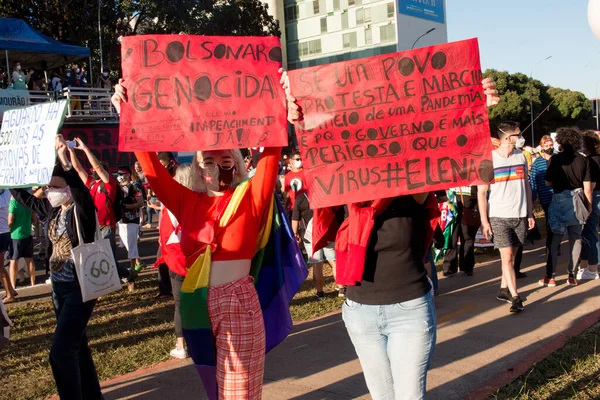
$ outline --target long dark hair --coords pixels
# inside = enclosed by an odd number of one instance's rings
[[[598,134],[594,131],[590,130],[585,130],[582,134],[582,143],[583,151],[588,155],[596,155],[600,154],[600,138]]]

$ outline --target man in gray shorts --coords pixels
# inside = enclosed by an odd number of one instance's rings
[[[493,239],[495,248],[500,250],[502,266],[502,275],[501,286],[498,292],[497,299],[511,304],[510,312],[519,312],[523,310],[523,305],[518,293],[514,268],[515,257],[519,247],[524,244],[527,230],[534,229],[535,223],[532,211],[533,207],[531,190],[528,177],[528,167],[526,159],[522,152],[515,148],[517,143],[524,140],[521,135],[518,123],[512,122],[502,122],[498,128],[498,136],[500,140],[500,146],[492,152],[495,184],[478,186],[478,202],[482,226],[482,233],[488,240]]]

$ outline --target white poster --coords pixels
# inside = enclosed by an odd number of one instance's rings
[[[28,106],[30,103],[29,92],[26,90],[12,90],[0,89],[0,118],[2,118],[3,114],[6,110],[22,107]]]
[[[0,188],[8,188],[25,187],[45,185],[49,183],[56,159],[55,142],[55,137],[63,121],[67,104],[66,99],[58,102],[49,102],[27,107],[8,110],[4,113],[0,133]]]

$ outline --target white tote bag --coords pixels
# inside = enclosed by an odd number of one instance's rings
[[[82,297],[84,302],[95,299],[101,296],[117,291],[121,289],[121,283],[118,275],[116,263],[109,240],[103,238],[99,228],[98,220],[96,214],[96,226],[95,241],[92,243],[84,243],[81,233],[80,224],[76,209],[74,209],[76,225],[76,229],[79,241],[79,245],[71,250],[78,279],[82,293]]]

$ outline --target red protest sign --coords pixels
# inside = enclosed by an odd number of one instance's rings
[[[473,39],[414,50],[298,70],[290,71],[291,92],[303,110],[304,120],[296,125],[296,131],[305,166],[305,175],[311,206],[316,208],[489,182],[493,180],[489,124],[485,97],[481,83],[482,78],[477,40]]]
[[[184,35],[146,35],[125,37],[122,43],[122,64],[124,85],[127,89],[128,101],[122,105],[119,145],[119,151],[161,151],[186,151],[275,146],[287,146],[287,127],[284,94],[280,84],[281,49],[278,37],[219,37]]]

